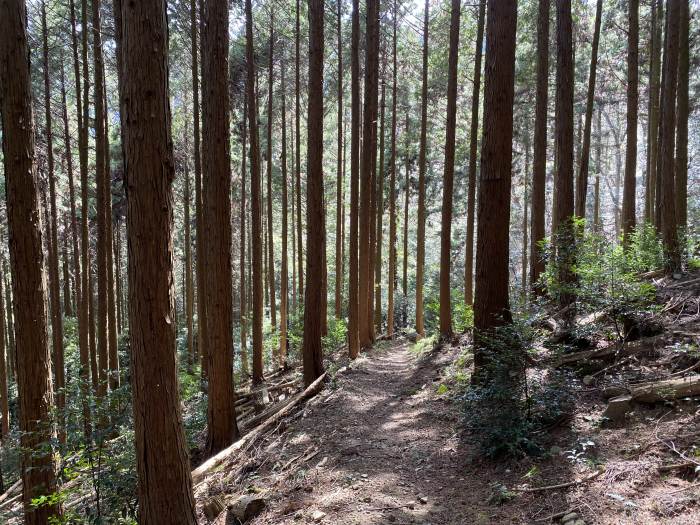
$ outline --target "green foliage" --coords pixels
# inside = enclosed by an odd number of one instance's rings
[[[544,451],[535,431],[547,426],[569,410],[574,400],[567,385],[566,377],[555,372],[528,374],[524,354],[532,345],[535,334],[527,320],[517,320],[513,323],[498,327],[486,334],[477,335],[479,349],[485,360],[485,369],[480,383],[468,387],[463,397],[466,424],[476,438],[484,454],[490,459],[517,458],[527,455],[539,455]]]
[[[347,340],[347,324],[345,318],[337,319],[332,315],[328,320],[328,331],[326,336],[322,338],[322,342],[324,353],[332,352],[343,346]]]

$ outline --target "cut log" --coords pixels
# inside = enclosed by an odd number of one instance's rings
[[[671,379],[637,385],[630,389],[631,395],[635,401],[650,403],[700,395],[700,374],[696,374],[688,377]]]
[[[629,394],[625,394],[610,399],[608,405],[602,415],[604,417],[616,423],[619,423],[624,421],[626,414],[632,410],[632,405],[633,397]]]
[[[241,523],[245,523],[254,518],[264,510],[266,503],[264,499],[257,495],[244,495],[228,503],[228,513],[233,516]]]
[[[553,367],[569,366],[582,361],[597,359],[598,360],[607,360],[639,354],[646,354],[653,355],[657,350],[657,348],[665,344],[665,338],[662,334],[656,336],[642,339],[625,344],[620,348],[614,345],[605,348],[588,350],[566,354],[560,356],[554,360]]]
[[[322,389],[323,383],[326,377],[326,373],[324,373],[302,392],[291,398],[291,402],[279,411],[263,422],[230,446],[209,459],[192,471],[192,476],[193,484],[197,484],[205,477],[207,473],[221,465],[234,454],[238,451],[245,450],[250,446],[263,434],[283,418],[290,413],[294,407],[305,400],[314,396]]]

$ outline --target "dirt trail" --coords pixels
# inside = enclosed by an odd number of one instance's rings
[[[450,402],[435,395],[441,379],[441,370],[455,358],[452,351],[437,351],[418,359],[409,349],[410,343],[398,341],[381,344],[340,372],[323,393],[309,404],[301,415],[266,449],[260,450],[261,456],[273,455],[248,483],[264,487],[270,483],[288,489],[287,494],[271,493],[273,501],[255,523],[297,523],[317,520],[324,523],[353,524],[404,523],[434,524],[493,523],[493,516],[473,508],[485,504],[483,499],[488,487],[465,490],[469,485],[459,449],[456,411]],[[283,473],[285,463],[300,455],[301,459]]]

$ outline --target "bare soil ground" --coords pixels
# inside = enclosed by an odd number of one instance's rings
[[[601,392],[604,387],[664,377],[699,361],[698,347],[700,283],[669,283],[690,298],[667,312],[667,333],[654,356],[634,358],[585,386],[575,374],[570,382],[577,400],[573,414],[542,435],[547,453],[540,457],[506,462],[486,461],[471,436],[464,432],[454,365],[465,344],[439,347],[418,356],[413,344],[404,339],[382,342],[349,365],[344,357],[331,364],[332,378],[322,392],[258,443],[252,454],[232,460],[195,488],[200,508],[213,495],[260,494],[268,502],[265,510],[251,522],[256,525],[295,523],[356,524],[501,524],[564,523],[568,525],[617,524],[700,524],[700,484],[694,463],[700,463],[700,434],[698,402],[692,399],[654,405],[637,405],[621,424],[611,425],[601,418],[607,403]],[[601,474],[591,480],[557,489],[522,491],[582,480],[601,470]],[[674,299],[661,282],[659,297],[663,305]],[[685,468],[662,470],[658,467],[689,463]],[[202,524],[210,522],[200,514]]]

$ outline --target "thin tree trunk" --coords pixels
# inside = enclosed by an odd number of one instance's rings
[[[248,117],[250,141],[251,191],[252,276],[253,300],[252,320],[253,344],[253,384],[259,384],[264,380],[263,373],[263,336],[262,332],[263,310],[263,277],[262,273],[263,253],[261,243],[262,239],[261,210],[261,183],[259,141],[257,121],[257,102],[255,90],[255,69],[253,39],[253,26],[251,0],[246,0],[246,48],[247,76],[246,89],[248,101]]]
[[[44,84],[45,131],[47,146],[47,169],[49,182],[50,204],[51,214],[49,224],[50,239],[49,262],[49,272],[52,337],[54,376],[56,384],[56,407],[58,411],[59,439],[65,442],[65,374],[63,336],[63,315],[61,309],[58,245],[58,217],[56,199],[56,177],[54,168],[52,120],[49,54],[48,47],[48,33],[45,1],[42,2],[43,79]]]
[[[0,99],[0,111],[3,132],[2,141],[6,188],[10,259],[12,268],[15,323],[17,347],[22,349],[17,355],[17,380],[19,403],[19,418],[24,515],[26,525],[44,525],[52,516],[60,518],[61,509],[59,501],[49,500],[46,505],[34,506],[32,499],[56,492],[56,463],[51,443],[55,435],[50,413],[53,406],[53,396],[44,271],[44,259],[39,204],[39,176],[36,164],[29,55],[26,30],[27,24],[25,3],[20,0],[8,0],[0,3],[0,18],[3,22],[3,29],[0,34],[0,83],[3,87],[3,95]]]
[[[484,80],[484,118],[478,205],[475,300],[474,305],[474,322],[477,335],[484,334],[501,324],[511,322],[508,292],[508,269],[513,121],[514,75],[516,38],[517,4],[516,0],[489,0],[486,31],[486,53]],[[489,358],[480,344],[475,346],[474,377],[477,382],[488,373],[485,368]]]
[[[249,358],[247,348],[247,342],[248,336],[247,332],[248,318],[247,309],[246,280],[246,166],[247,154],[246,150],[247,142],[247,99],[244,95],[242,121],[241,187],[240,234],[240,327],[241,349],[241,370],[244,377],[249,376]]]
[[[667,72],[666,64],[668,33],[668,11],[665,20],[660,13],[660,20],[664,20],[663,41],[663,49],[664,63],[660,64],[661,72],[661,79],[659,91],[659,107],[656,162],[655,190],[654,215],[654,222],[658,235],[661,236],[663,227],[663,209],[662,205],[663,195],[663,186],[666,181],[664,180],[662,147],[664,140],[664,132],[665,124],[664,115],[667,84],[666,80]],[[664,3],[660,3],[659,9],[661,14],[661,7]]]
[[[393,0],[392,43],[392,109],[390,159],[389,165],[390,177],[389,200],[390,227],[389,242],[389,265],[387,319],[387,333],[389,337],[393,337],[395,321],[395,314],[394,297],[396,286],[396,266],[397,262],[396,243],[397,226],[396,221],[396,145],[397,111],[397,29],[398,17],[397,0]]]
[[[268,260],[267,264],[269,284],[269,300],[271,321],[272,327],[276,326],[275,274],[274,255],[273,224],[272,193],[272,131],[273,109],[274,58],[274,16],[271,10],[270,29],[269,65],[268,82],[268,103],[267,126],[267,249]]]
[[[205,2],[205,10],[202,14],[205,21],[202,35],[203,63],[203,136],[205,137],[202,162],[203,180],[202,202],[204,227],[203,266],[205,270],[205,304],[206,320],[204,344],[207,349],[209,367],[208,420],[207,453],[213,455],[229,445],[239,436],[234,405],[232,325],[233,326],[231,268],[231,231],[229,115],[228,59],[229,43],[228,2],[223,0]]]
[[[664,52],[664,87],[662,99],[662,133],[660,150],[661,162],[661,169],[659,175],[662,179],[660,202],[662,225],[662,233],[667,271],[672,272],[680,271],[681,265],[677,226],[674,163],[674,151],[676,124],[676,100],[679,58],[680,6],[682,0],[668,0],[667,9],[667,31],[666,44]]]
[[[292,312],[296,312],[297,308],[297,281],[296,232],[295,194],[295,187],[294,182],[292,179],[289,189],[291,193],[290,197],[291,205],[291,214],[290,218],[291,222],[292,246]],[[292,125],[290,131],[291,135],[290,146],[292,163],[294,163],[295,155],[294,145],[295,141],[294,136],[294,128]],[[293,165],[292,167],[292,178],[294,179],[295,170]]]
[[[577,217],[584,218],[586,213],[586,203],[588,183],[588,174],[589,170],[592,117],[595,90],[600,32],[603,0],[597,0],[592,49],[587,96],[584,128],[579,170],[576,188],[576,192],[575,213]]]
[[[307,242],[306,265],[308,276],[305,290],[303,358],[304,381],[307,387],[323,374],[323,357],[321,341],[321,317],[326,313],[321,311],[323,231],[317,225],[323,222],[323,169],[322,165],[323,143],[323,66],[324,44],[324,12],[322,0],[309,0],[309,69],[308,134],[307,152],[308,156],[307,189]]]
[[[108,291],[106,201],[108,193],[107,188],[107,156],[105,122],[103,62],[101,32],[101,0],[92,0],[93,57],[94,65],[94,102],[96,186],[97,230],[97,308],[96,315],[98,370],[98,382],[97,393],[99,398],[104,398],[107,392],[108,380],[109,357],[108,310],[109,304]]]
[[[685,252],[685,239],[687,224],[688,148],[689,87],[689,27],[690,15],[689,0],[680,0],[679,45],[679,54],[677,100],[677,122],[675,168],[675,204],[677,221],[676,221],[678,233],[681,237],[681,252]]]
[[[350,358],[354,359],[358,356],[360,347],[359,332],[360,321],[359,298],[359,196],[360,100],[360,68],[359,49],[360,27],[359,0],[353,0],[351,47],[351,145],[350,202],[349,274],[349,283],[348,298],[349,306],[348,345]]]
[[[527,301],[528,279],[528,246],[529,242],[528,235],[528,210],[530,195],[529,191],[530,169],[530,140],[529,129],[526,128],[524,144],[525,150],[525,161],[523,181],[523,211],[522,234],[522,274],[521,278],[523,299]]]
[[[452,0],[451,7],[450,44],[448,63],[447,107],[445,149],[445,160],[443,180],[442,217],[440,271],[440,333],[442,338],[447,339],[451,337],[452,333],[451,288],[451,254],[452,246],[451,242],[455,151],[455,134],[457,106],[457,83],[461,5],[459,0]]]
[[[297,231],[296,233],[298,245],[297,253],[298,289],[300,301],[304,296],[304,279],[303,256],[302,223],[301,194],[301,140],[300,121],[301,117],[300,92],[300,0],[296,0],[296,5],[295,52],[295,137],[296,161],[295,172],[296,178],[295,182],[296,200],[296,223]]]
[[[336,319],[340,319],[342,315],[342,227],[343,220],[342,207],[343,167],[343,88],[342,30],[341,19],[342,1],[337,1],[337,48],[338,58],[337,81],[337,101],[338,105],[337,124],[337,162],[336,185],[336,224],[335,233],[336,237],[335,256],[335,290],[334,307]]]
[[[659,120],[659,103],[661,60],[661,22],[663,18],[663,9],[661,1],[652,0],[651,9],[651,23],[649,73],[648,138],[647,145],[647,167],[645,201],[645,221],[653,225],[655,219],[657,171],[658,156]]]
[[[416,269],[416,298],[415,302],[416,314],[416,331],[421,338],[425,335],[423,305],[424,299],[423,295],[425,255],[425,239],[426,205],[425,201],[426,187],[426,155],[427,133],[427,107],[428,85],[428,51],[429,29],[429,1],[426,0],[424,11],[422,70],[421,108],[421,128],[420,133],[418,193]]]
[[[109,387],[111,391],[119,387],[120,382],[116,322],[116,306],[114,280],[113,241],[112,199],[111,182],[111,172],[109,158],[109,138],[107,114],[105,109],[105,151],[106,155],[105,166],[106,171],[105,180],[105,214],[106,236],[105,243],[107,270],[108,337]],[[107,107],[107,98],[105,93],[105,108]]]
[[[470,132],[470,147],[468,181],[467,212],[467,224],[465,258],[465,273],[464,290],[465,302],[468,306],[473,304],[474,229],[475,205],[477,178],[477,162],[480,95],[481,83],[481,68],[485,19],[486,0],[480,0],[477,23],[477,36],[475,46],[474,71],[472,91]],[[549,0],[540,0],[544,2]]]
[[[193,324],[194,308],[194,289],[192,275],[191,231],[190,206],[191,195],[190,194],[190,184],[189,165],[187,160],[184,161],[184,212],[185,234],[185,302],[187,338],[187,360],[188,372],[192,373],[193,367],[195,360]]]
[[[382,315],[381,307],[382,305],[382,291],[381,287],[382,273],[383,214],[384,206],[383,202],[385,169],[384,170],[385,157],[384,150],[385,143],[384,139],[385,133],[385,83],[386,59],[383,63],[381,85],[380,116],[379,147],[379,164],[376,185],[376,220],[375,236],[376,246],[376,255],[374,269],[374,279],[375,283],[374,292],[374,328],[381,333]]]
[[[280,333],[279,364],[280,368],[286,368],[287,352],[287,343],[288,293],[288,207],[287,147],[286,126],[286,81],[285,60],[281,60],[281,83],[280,90],[282,99],[281,104],[282,132],[281,154],[282,188],[282,230],[281,234],[282,246],[281,261],[280,304]]]
[[[596,134],[596,168],[594,194],[593,221],[593,230],[597,233],[601,232],[600,205],[600,180],[602,173],[602,166],[601,162],[602,150],[602,124],[601,122],[602,110],[599,106],[597,113]]]
[[[407,325],[407,318],[408,300],[407,296],[408,286],[408,219],[410,192],[410,173],[409,148],[409,115],[407,109],[405,127],[406,143],[404,197],[403,232],[403,239],[402,284],[402,291],[403,295],[402,302],[402,323],[405,328]]]
[[[5,304],[3,290],[4,275],[0,275],[0,415],[1,419],[0,428],[0,442],[3,442],[8,435],[10,418],[9,413],[8,371],[6,355],[5,334],[6,330],[5,319]]]
[[[627,80],[627,137],[623,196],[622,213],[622,223],[623,241],[626,247],[629,243],[629,237],[636,225],[636,185],[637,151],[638,101],[638,50],[639,28],[639,0],[628,0],[628,48],[627,65],[628,69]]]
[[[130,295],[130,340],[136,458],[138,478],[139,523],[196,524],[196,519],[188,453],[181,416],[178,390],[175,330],[171,320],[175,302],[173,294],[173,250],[172,237],[173,207],[172,184],[175,178],[168,98],[168,39],[166,1],[125,3],[122,12],[124,24],[124,106],[123,124],[124,150],[129,168],[129,188],[127,205]],[[152,52],[142,53],[146,47]]]

